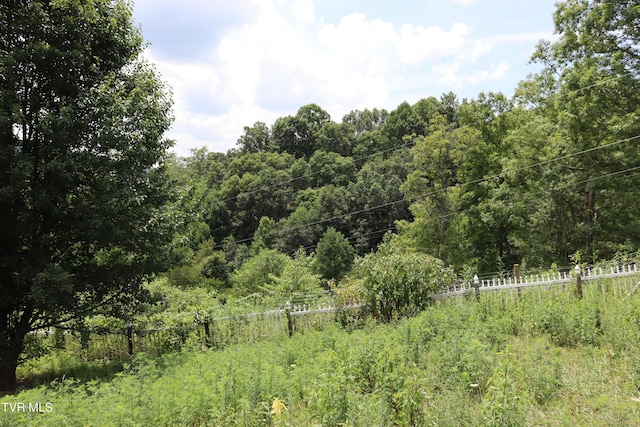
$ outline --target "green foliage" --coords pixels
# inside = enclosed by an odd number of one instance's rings
[[[484,420],[487,426],[526,426],[526,419],[522,401],[524,396],[519,395],[518,385],[521,381],[521,376],[519,372],[515,370],[512,357],[508,352],[502,355],[500,362],[491,376],[487,381],[487,388],[484,394],[483,399]]]
[[[199,286],[216,289],[222,289],[227,287],[229,283],[229,267],[227,263],[225,253],[214,249],[215,245],[213,241],[209,239],[202,242],[194,254],[185,258],[182,264],[175,267],[165,273],[171,285],[181,288],[186,288]]]
[[[315,152],[309,160],[310,175],[312,187],[322,187],[328,185],[333,185],[339,187],[345,187],[353,180],[355,173],[355,166],[352,157],[343,157],[336,153],[332,152],[319,151]]]
[[[145,285],[152,297],[145,307],[144,311],[131,320],[135,323],[138,329],[142,330],[154,328],[191,326],[198,323],[207,318],[214,317],[219,314],[221,303],[218,299],[218,295],[203,287],[188,288],[179,288],[174,286],[167,279],[159,278]],[[118,331],[117,324],[104,324],[106,331]],[[91,327],[96,328],[96,320],[104,322],[109,320],[92,318],[88,321]],[[119,324],[121,329],[125,324]]]
[[[197,286],[197,285],[201,284],[202,279],[201,270],[198,266],[188,265],[182,265],[174,268],[167,272],[166,275],[172,285],[178,287],[184,288]]]
[[[432,301],[430,297],[437,291],[452,283],[455,277],[452,271],[444,266],[443,262],[426,254],[397,252],[384,255],[370,255],[365,257],[356,268],[363,276],[366,289],[367,304],[373,312],[375,317],[388,322],[397,317],[413,315],[430,305]]]
[[[186,159],[182,181],[202,175],[195,186],[202,192],[201,212],[215,241],[253,241],[253,256],[262,248],[276,248],[285,253],[315,245],[329,226],[344,234],[360,256],[374,250],[385,231],[398,229],[404,247],[438,257],[461,272],[492,273],[517,263],[540,267],[554,263],[567,264],[570,255],[581,250],[587,262],[614,257],[615,251],[637,249],[640,226],[635,210],[639,175],[635,173],[639,158],[634,143],[638,132],[639,90],[637,48],[638,8],[629,1],[616,2],[573,0],[559,3],[554,18],[559,40],[541,43],[532,59],[543,64],[541,72],[520,83],[512,100],[501,93],[481,93],[460,103],[453,92],[398,105],[392,112],[377,109],[349,112],[338,124],[318,104],[303,105],[294,116],[279,117],[271,126],[260,122],[246,128],[238,141],[239,149],[225,154],[194,152],[192,160]],[[231,272],[237,269],[244,259],[227,252]],[[275,224],[259,223],[262,217],[269,217]]]
[[[89,2],[60,0],[54,1],[11,2],[0,7],[0,20],[3,24],[0,40],[0,141],[0,216],[3,226],[0,232],[0,275],[4,287],[0,309],[0,389],[12,388],[15,381],[12,375],[25,332],[71,317],[81,316],[108,301],[111,308],[121,302],[128,304],[141,295],[141,282],[149,275],[166,267],[171,257],[171,240],[183,214],[168,203],[173,199],[173,191],[165,166],[166,151],[173,143],[162,136],[172,122],[170,94],[151,66],[140,59],[144,44],[139,28],[133,23],[131,5],[124,1],[100,0]]]
[[[550,193],[564,205],[569,225],[565,257],[581,249],[589,262],[603,255],[609,259],[617,249],[637,225],[633,218],[613,218],[619,210],[615,207],[630,195],[628,189],[636,188],[634,175],[605,180],[596,179],[613,171],[623,171],[637,164],[637,151],[632,144],[615,144],[614,142],[638,136],[638,112],[640,108],[637,41],[640,37],[636,28],[640,18],[637,7],[630,1],[615,2],[571,0],[558,4],[554,19],[559,38],[554,42],[541,43],[532,59],[545,65],[545,69],[537,82],[558,88],[556,94],[543,101],[540,113],[559,125],[564,134],[558,145],[562,152],[588,151],[585,155],[567,160],[563,169],[547,168],[565,184],[573,184],[574,192]],[[617,231],[617,224],[623,224],[627,231],[621,235]]]
[[[354,251],[349,242],[343,234],[330,227],[325,232],[316,247],[313,266],[315,271],[323,278],[338,281],[350,270],[354,259]]]
[[[263,122],[257,121],[252,127],[246,126],[244,128],[244,134],[238,140],[238,144],[242,153],[255,153],[269,148],[270,136],[270,131],[267,125]]]
[[[343,230],[348,220],[343,214],[347,213],[349,195],[346,188],[329,185],[316,189],[309,189],[298,193],[297,207],[290,216],[279,223],[279,229],[288,231],[280,234],[279,247],[283,252],[292,252],[301,247],[311,247],[319,241],[327,227],[333,227],[337,230]]]
[[[410,208],[415,218],[413,222],[402,227],[403,231],[410,236],[415,248],[456,265],[464,265],[465,260],[472,258],[469,244],[465,245],[465,235],[468,231],[468,216],[456,214],[465,201],[465,193],[458,186],[466,177],[472,165],[466,163],[481,161],[478,157],[471,159],[465,155],[476,148],[480,135],[476,130],[468,128],[452,130],[446,129],[443,116],[433,117],[432,133],[427,137],[419,138],[412,150],[414,171],[410,174],[401,188],[407,196],[416,201]]]
[[[253,237],[250,250],[252,255],[257,255],[262,249],[274,249],[276,241],[276,225],[275,221],[268,217],[264,216],[260,220],[258,227]]]
[[[295,295],[322,295],[321,276],[315,273],[312,266],[314,261],[312,257],[308,256],[302,251],[298,251],[293,259],[287,261],[281,274],[278,278],[272,290],[281,294],[286,297],[288,302],[297,303]]]
[[[202,267],[200,273],[203,276],[209,279],[215,279],[218,286],[225,287],[228,283],[229,279],[228,268],[224,252],[216,251],[202,261]]]
[[[377,157],[365,163],[357,173],[355,181],[349,184],[347,188],[350,202],[349,211],[358,211],[357,220],[349,222],[353,245],[359,254],[364,254],[374,250],[380,241],[385,231],[394,229],[395,221],[410,219],[409,203],[403,200],[405,196],[401,190],[401,185],[409,172],[408,150],[402,150],[381,161]],[[379,209],[382,205],[385,209]]]
[[[51,402],[55,411],[45,414],[5,413],[0,422],[6,425],[213,425],[351,425],[355,426],[422,425],[516,426],[566,424],[570,419],[584,425],[635,425],[640,417],[637,401],[640,302],[639,298],[602,298],[600,293],[587,294],[591,300],[562,299],[568,318],[580,318],[586,309],[600,311],[602,336],[596,344],[577,343],[560,347],[553,342],[550,333],[536,327],[547,318],[547,306],[555,301],[554,291],[544,291],[542,300],[523,294],[519,305],[500,303],[502,296],[488,294],[480,303],[470,300],[445,301],[428,307],[416,317],[387,324],[371,323],[361,330],[346,332],[334,326],[285,339],[248,345],[239,343],[217,351],[190,350],[156,357],[139,354],[120,366],[80,363],[74,356],[79,346],[32,361],[29,366],[34,381],[56,380],[46,385],[25,389],[15,395],[0,397],[0,402]]]
[[[274,284],[282,273],[288,261],[288,256],[271,249],[264,249],[255,256],[246,261],[234,274],[231,279],[234,290],[238,295],[244,296],[255,293],[264,291]]]

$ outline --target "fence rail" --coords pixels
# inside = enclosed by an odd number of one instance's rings
[[[232,344],[250,343],[263,340],[268,340],[319,329],[335,320],[334,314],[341,310],[357,309],[363,306],[360,302],[354,300],[341,305],[327,302],[316,304],[286,304],[286,308],[206,319],[197,324],[176,327],[138,328],[133,324],[123,329],[104,333],[90,333],[88,339],[84,340],[83,354],[87,360],[110,359],[124,357],[143,351],[153,355],[179,350],[186,345],[220,349]],[[73,339],[73,334],[65,333],[58,340],[62,339],[62,344],[56,344],[65,347]],[[53,336],[52,331],[34,331],[34,334]]]
[[[523,276],[519,278],[514,277],[489,279],[455,284],[447,290],[433,296],[434,300],[440,300],[451,297],[462,296],[471,292],[497,291],[502,290],[517,289],[529,287],[558,285],[574,283],[577,279],[577,274],[573,272],[565,272],[552,273]],[[586,269],[584,274],[580,274],[582,281],[590,281],[623,278],[640,275],[640,271],[636,263],[612,267],[608,270],[600,267],[595,267]]]
[[[360,301],[354,300],[339,305],[334,301],[311,304],[307,303],[287,304],[284,308],[206,319],[197,324],[174,327],[139,329],[132,324],[123,330],[104,333],[91,333],[88,340],[84,340],[84,356],[89,359],[102,359],[127,356],[140,351],[156,354],[180,349],[187,345],[197,345],[213,348],[222,348],[228,345],[253,342],[289,336],[297,333],[320,329],[324,326],[335,321],[335,313],[341,310],[359,309],[365,305]],[[562,287],[568,292],[570,285],[576,282],[577,276],[575,272],[557,272],[541,274],[478,280],[452,285],[441,293],[431,296],[434,300],[441,301],[475,293],[477,299],[482,292],[504,291],[505,298],[511,297],[514,301],[518,302],[524,289],[537,289],[538,297],[542,299],[541,288],[555,289],[557,294]],[[640,277],[640,270],[636,263],[603,269],[599,267],[586,269],[580,276],[585,285],[589,284],[589,294],[595,289],[605,295],[605,280],[614,279],[611,286],[613,295],[634,293],[640,286],[634,277]],[[67,339],[71,339],[69,334],[64,334]],[[44,334],[42,330],[35,334]]]

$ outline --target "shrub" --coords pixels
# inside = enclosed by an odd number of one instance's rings
[[[215,279],[223,285],[227,284],[229,279],[228,274],[228,269],[224,252],[218,251],[214,251],[210,256],[206,257],[202,263],[200,274],[205,277],[211,279]]]
[[[455,277],[451,269],[445,267],[442,261],[428,255],[419,253],[391,253],[387,255],[371,255],[364,258],[358,267],[364,278],[367,303],[374,314],[374,316],[387,322],[398,316],[414,315],[428,306],[432,301],[431,296],[440,289],[453,282]]]
[[[246,295],[258,292],[263,291],[265,286],[269,286],[276,282],[276,278],[281,275],[288,259],[287,256],[271,249],[267,249],[261,251],[255,256],[246,261],[234,274],[232,278],[232,282],[234,289],[238,295]]]
[[[275,283],[274,290],[280,292],[287,294],[301,293],[306,294],[321,294],[323,290],[321,283],[320,276],[313,271],[311,267],[312,262],[312,258],[308,256],[302,251],[298,251],[293,259],[287,261],[284,266],[282,273]],[[297,302],[292,297],[288,301]]]

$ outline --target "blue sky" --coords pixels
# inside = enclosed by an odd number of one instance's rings
[[[138,22],[149,45],[146,55],[173,90],[175,122],[167,136],[178,141],[174,151],[180,155],[188,155],[191,148],[207,147],[211,151],[225,151],[234,146],[244,127],[261,120],[270,126],[277,117],[295,113],[300,106],[314,102],[328,111],[334,121],[341,121],[343,115],[354,109],[381,108],[392,110],[403,101],[414,103],[420,99],[453,91],[459,99],[476,97],[481,92],[500,91],[510,96],[518,82],[540,67],[529,63],[529,58],[539,40],[553,38],[554,0],[398,0],[392,1],[362,0],[136,0],[133,18]]]

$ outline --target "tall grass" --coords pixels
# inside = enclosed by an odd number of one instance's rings
[[[484,295],[480,302],[459,299],[433,305],[416,317],[385,325],[369,322],[361,329],[348,332],[335,325],[321,330],[254,344],[235,344],[218,351],[182,351],[153,358],[140,353],[127,362],[122,371],[106,379],[68,378],[2,398],[1,402],[52,402],[52,413],[0,413],[0,426],[32,425],[43,426],[314,426],[431,426],[454,425],[485,426],[566,425],[640,425],[640,296],[605,295],[595,292],[583,300],[550,291],[542,299],[536,292],[522,292],[517,301],[498,294]]]

